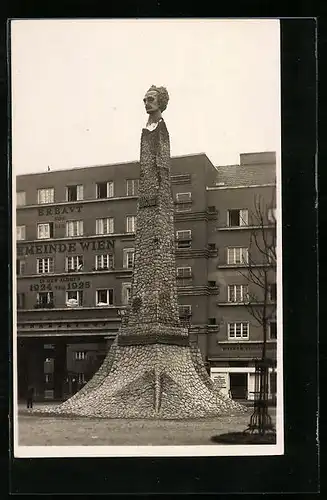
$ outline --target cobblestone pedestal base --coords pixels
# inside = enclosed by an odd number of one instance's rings
[[[36,409],[32,413],[45,413],[53,415],[64,415],[107,418],[136,418],[177,419],[209,417],[227,414],[231,415],[241,412],[247,412],[246,408],[220,393],[215,387],[205,369],[198,346],[163,345],[159,344],[122,346],[118,345],[117,338],[100,369],[81,391],[59,406]]]
[[[170,168],[170,144],[168,130],[161,119],[154,130],[143,129],[141,137],[140,176],[134,263],[132,284],[131,303],[117,336],[104,362],[98,371],[82,390],[58,407],[42,408],[42,413],[109,418],[137,418],[178,419],[208,417],[247,411],[247,409],[218,392],[205,369],[198,346],[189,345],[188,330],[182,327],[179,320],[176,276],[174,214],[174,206],[171,189]]]

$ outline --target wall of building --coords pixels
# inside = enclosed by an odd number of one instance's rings
[[[17,242],[17,259],[24,261],[23,273],[17,278],[17,292],[25,295],[25,306],[18,311],[20,393],[23,394],[28,378],[36,382],[40,399],[45,392],[62,397],[73,391],[72,382],[81,373],[89,373],[94,353],[98,356],[93,368],[99,365],[119,328],[123,308],[122,286],[131,281],[132,270],[123,268],[123,249],[133,248],[135,235],[126,231],[126,215],[136,215],[137,196],[126,196],[126,180],[139,178],[139,166],[136,161],[122,164],[98,166],[25,175],[17,177],[17,191],[26,191],[26,205],[17,208],[17,225],[26,225],[26,240]],[[191,305],[191,318],[182,318],[190,327],[190,338],[200,346],[203,359],[216,369],[227,368],[230,361],[250,367],[252,358],[260,356],[262,345],[262,326],[255,321],[243,305],[228,303],[228,284],[242,284],[241,267],[227,265],[227,247],[248,246],[251,229],[247,227],[229,228],[227,222],[228,209],[248,209],[249,215],[254,209],[254,200],[259,197],[268,205],[273,198],[274,186],[252,184],[275,179],[274,154],[265,154],[241,156],[240,166],[215,168],[205,154],[172,158],[172,189],[175,202],[177,193],[191,193],[190,203],[175,203],[175,231],[191,230],[191,246],[180,248],[176,241],[176,267],[191,267],[191,276],[177,279],[179,305]],[[228,339],[228,322],[249,322],[249,339],[234,341]],[[56,359],[55,363],[56,381],[45,382],[44,361],[49,354],[43,345],[55,345]],[[95,256],[102,253],[114,253],[114,270],[95,271]],[[114,217],[114,235],[96,235],[96,218]],[[114,181],[114,196],[109,199],[96,199],[96,182]],[[37,274],[36,259],[53,255],[55,262],[54,274]],[[84,184],[84,200],[73,202],[66,202],[66,185]],[[84,232],[82,237],[65,237],[66,220],[83,220]],[[36,309],[37,292],[48,290],[54,293],[54,308]],[[55,201],[51,204],[37,205],[37,188],[55,187]],[[66,294],[67,290],[83,290],[83,307],[71,308],[66,307]],[[113,304],[109,306],[96,306],[96,289],[113,288]],[[83,268],[80,272],[68,273],[65,268],[66,256],[83,255]],[[54,222],[54,237],[50,240],[37,239],[37,223]],[[270,341],[268,348],[269,355],[275,360],[276,341]],[[88,352],[85,360],[74,360],[76,350]],[[58,352],[64,352],[65,368],[58,360]],[[234,188],[243,180],[247,188]],[[275,271],[270,274],[273,281]]]

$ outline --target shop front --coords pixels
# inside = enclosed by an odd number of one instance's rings
[[[88,339],[82,338],[56,337],[45,338],[36,337],[32,338],[18,338],[17,347],[17,385],[19,401],[25,401],[28,389],[31,385],[34,389],[34,401],[62,401],[70,397],[84,386],[87,381],[91,378],[100,366],[106,355],[109,345],[107,340],[102,337]]]
[[[227,395],[233,399],[238,400],[254,400],[255,394],[255,370],[254,366],[249,366],[247,367],[215,367],[211,368],[210,375],[214,383],[218,387]],[[272,401],[276,401],[276,391],[277,373],[275,368],[269,368],[268,390],[269,390],[268,398]]]

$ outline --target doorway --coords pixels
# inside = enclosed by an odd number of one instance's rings
[[[247,382],[247,373],[230,373],[230,390],[232,399],[247,399],[247,389],[248,391]]]

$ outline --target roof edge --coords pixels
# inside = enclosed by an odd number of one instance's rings
[[[135,165],[139,164],[139,160],[131,160],[129,161],[123,161],[111,163],[88,165],[76,166],[68,168],[62,169],[52,169],[49,171],[31,172],[23,174],[17,174],[16,177],[20,177],[32,175],[42,175],[50,173],[61,172],[66,172],[79,169],[84,169],[106,167],[112,167],[122,165]],[[171,156],[171,160],[182,158],[190,157],[203,156],[213,165],[211,161],[205,152],[201,152],[197,153],[192,153],[188,154],[178,155]]]

